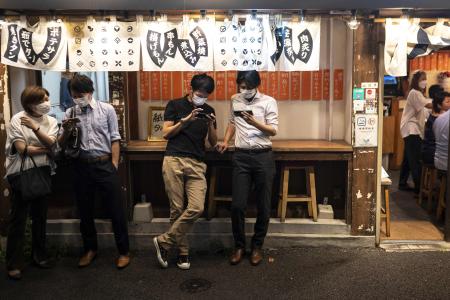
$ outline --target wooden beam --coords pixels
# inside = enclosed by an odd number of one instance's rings
[[[4,152],[7,137],[5,116],[8,115],[9,117],[9,112],[4,112],[4,102],[9,100],[6,93],[8,84],[7,81],[7,70],[6,65],[0,64],[0,191],[1,195],[0,208],[0,235],[6,235],[7,221],[10,199],[10,195],[9,186],[3,178],[6,173],[5,165],[6,155],[5,150]],[[5,106],[9,108],[9,105]]]
[[[375,235],[376,220],[377,160],[377,147],[371,148],[355,148],[353,155],[353,164],[352,205],[352,218],[351,231],[353,235]],[[353,86],[360,87],[362,82],[378,82],[378,62],[379,58],[377,41],[378,31],[378,25],[373,23],[365,23],[364,21],[354,33],[354,53]]]

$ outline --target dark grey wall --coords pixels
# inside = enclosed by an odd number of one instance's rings
[[[103,10],[145,10],[154,9],[158,10],[169,9],[187,10],[208,9],[317,9],[368,9],[391,8],[413,8],[436,9],[450,9],[450,0],[416,0],[412,1],[402,0],[347,0],[343,1],[329,0],[220,0],[186,0],[182,1],[178,0],[74,0],[69,1],[65,0],[0,0],[0,8],[9,9],[31,9],[36,10],[59,9],[79,9],[84,10],[88,9]]]

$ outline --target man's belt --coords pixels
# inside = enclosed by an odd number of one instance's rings
[[[270,147],[268,148],[256,148],[252,149],[240,148],[235,148],[236,153],[237,152],[241,152],[249,154],[255,154],[268,152],[272,151],[272,148]]]
[[[81,158],[80,156],[79,161],[80,161],[84,163],[88,163],[89,164],[93,163],[102,162],[109,160],[111,160],[111,155],[107,154],[109,155],[104,155],[96,157],[91,157]]]

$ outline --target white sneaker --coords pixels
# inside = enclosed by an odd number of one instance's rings
[[[190,269],[190,265],[189,256],[187,255],[181,255],[177,257],[179,258],[178,259],[177,264],[178,268],[182,269],[183,270],[188,270]]]
[[[168,251],[163,248],[163,247],[159,245],[157,238],[158,237],[154,237],[153,239],[154,245],[156,249],[157,258],[159,263],[160,263],[161,267],[166,268],[168,267]]]

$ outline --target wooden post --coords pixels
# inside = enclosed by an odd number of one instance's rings
[[[5,165],[6,154],[4,150],[6,142],[6,120],[9,119],[10,111],[4,111],[5,107],[10,107],[4,103],[8,101],[7,90],[8,85],[7,80],[7,69],[5,65],[0,64],[0,194],[1,192],[0,199],[0,235],[6,236],[7,221],[10,199],[10,192],[9,187],[7,183],[3,178],[6,174]]]
[[[446,193],[446,199],[445,204],[446,202],[445,212],[445,216],[444,235],[444,239],[446,242],[450,242],[450,160],[448,159],[447,166],[447,181],[446,188],[447,186]],[[449,138],[448,145],[448,157],[449,159],[450,151],[450,140]],[[450,130],[450,123],[449,125],[449,132]],[[439,202],[438,205],[439,207]]]
[[[351,231],[353,235],[375,235],[376,219],[377,163],[377,146],[370,148],[354,148],[353,165],[352,206],[352,220]],[[377,26],[373,23],[369,23],[363,22],[354,33],[354,50],[353,59],[354,63],[353,72],[353,87],[360,87],[362,82],[378,82],[378,62],[379,58],[377,41],[378,37]]]

